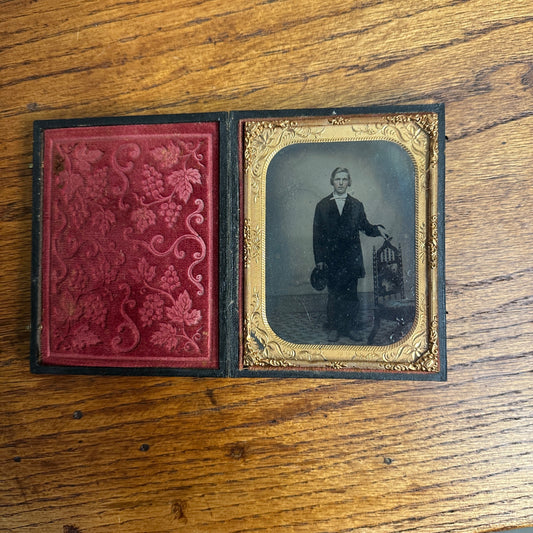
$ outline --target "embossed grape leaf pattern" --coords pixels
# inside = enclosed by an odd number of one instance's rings
[[[193,184],[201,184],[201,177],[198,170],[189,168],[184,170],[178,170],[171,173],[167,178],[168,183],[175,188],[179,198],[184,202],[188,202],[189,198],[193,191]]]
[[[150,151],[154,159],[158,161],[163,169],[167,169],[171,168],[178,163],[181,153],[179,145],[171,140],[164,146],[159,146]]]
[[[199,325],[202,317],[200,310],[192,308],[193,303],[186,289],[178,293],[182,285],[178,274],[173,265],[169,266],[156,284],[152,283],[156,277],[156,267],[148,264],[144,257],[139,262],[134,277],[143,284],[140,293],[148,293],[139,310],[140,321],[143,327],[148,328],[155,325],[159,328],[149,337],[152,343],[171,351],[181,346],[185,351],[198,353],[200,349],[197,342],[201,337],[201,327],[195,329],[190,327]],[[172,334],[172,340],[168,336]]]
[[[140,359],[205,358],[208,353],[208,325],[206,321],[213,295],[206,290],[205,282],[210,273],[208,250],[209,224],[205,223],[213,207],[207,186],[212,182],[210,134],[201,134],[137,135],[104,137],[97,135],[97,128],[86,128],[96,134],[70,138],[59,130],[52,134],[48,188],[45,194],[45,240],[43,249],[45,281],[48,297],[43,303],[43,317],[50,353],[94,357],[100,362],[106,357],[135,356],[137,366]]]

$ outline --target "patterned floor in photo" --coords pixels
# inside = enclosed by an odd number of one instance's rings
[[[289,342],[300,344],[331,344],[328,340],[328,333],[324,326],[326,322],[326,312],[327,292],[322,293],[288,296],[270,296],[267,301],[267,319],[274,332],[281,338]],[[361,336],[361,341],[354,341],[348,337],[342,337],[333,344],[341,345],[366,345],[373,326],[373,293],[360,293],[360,302],[359,325],[358,330]],[[373,345],[383,346],[391,343],[390,337],[396,328],[396,323],[382,321],[381,326],[375,337]]]

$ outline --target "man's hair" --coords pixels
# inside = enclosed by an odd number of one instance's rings
[[[333,185],[334,180],[335,176],[339,173],[346,173],[348,177],[348,185],[351,186],[351,177],[349,172],[347,168],[337,167],[332,171],[330,179],[330,184]]]

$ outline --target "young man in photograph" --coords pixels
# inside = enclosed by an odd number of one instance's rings
[[[382,235],[380,229],[384,226],[371,224],[367,221],[363,204],[346,192],[351,183],[351,176],[346,168],[336,167],[331,174],[330,183],[333,187],[333,192],[318,203],[315,210],[313,229],[313,245],[315,262],[318,269],[326,272],[328,292],[327,311],[328,342],[337,342],[341,336],[347,336],[355,342],[362,340],[361,334],[357,329],[356,323],[359,306],[359,301],[357,292],[359,279],[365,276],[363,258],[359,233],[364,232],[367,236],[376,237]]]

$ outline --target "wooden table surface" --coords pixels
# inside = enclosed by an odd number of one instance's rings
[[[533,311],[532,216],[533,118],[533,8],[531,0],[366,0],[358,1],[222,0],[144,1],[5,0],[0,3],[0,211],[1,252],[0,366],[1,438],[0,531],[5,532],[208,532],[279,531],[302,532],[485,532],[533,524],[532,379]],[[447,383],[338,380],[212,379],[30,375],[29,360],[32,121],[36,119],[235,110],[424,103],[443,102],[447,105],[446,247],[449,375]]]

